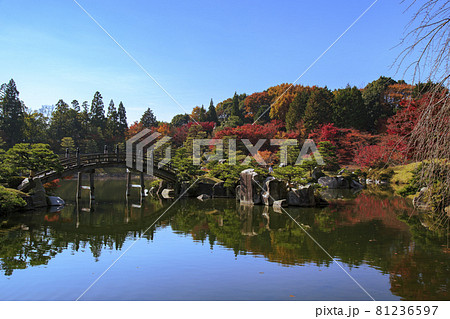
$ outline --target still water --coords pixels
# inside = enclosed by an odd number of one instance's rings
[[[202,202],[196,199],[182,199],[167,210],[173,202],[148,199],[140,206],[137,189],[127,202],[125,198],[125,182],[121,180],[96,181],[96,203],[91,208],[89,201],[74,202],[76,181],[63,181],[56,192],[68,203],[61,211],[6,216],[0,217],[0,300],[75,300],[116,260],[123,255],[79,300],[370,300],[369,296],[289,217],[262,206],[242,207],[232,199],[215,199]],[[386,192],[365,191],[358,194],[326,194],[331,200],[331,206],[322,209],[296,208],[287,209],[294,219],[376,300],[449,300],[450,257],[447,242],[426,231],[406,200],[391,196]]]

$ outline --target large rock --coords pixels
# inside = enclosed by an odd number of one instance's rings
[[[322,172],[321,168],[317,167],[316,166],[312,172],[311,177],[315,180],[317,180],[322,177],[326,175]]]
[[[364,185],[357,181],[353,180],[352,180],[350,184],[350,188],[355,189],[360,189],[364,188]]]
[[[333,177],[327,176],[323,176],[318,179],[318,182],[320,185],[328,187],[330,189],[341,189],[350,188],[350,185],[347,179],[341,176]]]
[[[224,183],[226,182],[218,182],[214,184],[212,188],[212,197],[227,197],[227,192],[224,186]]]
[[[338,184],[337,179],[333,177],[327,176],[323,176],[318,179],[318,183],[322,186],[327,187],[331,189],[333,189],[337,188]]]
[[[61,206],[65,205],[65,201],[61,198],[56,196],[48,196],[47,200],[50,207],[51,206]]]
[[[197,195],[199,195],[206,194],[210,196],[214,195],[213,194],[213,188],[214,184],[201,181],[197,183],[196,182],[195,193]]]
[[[303,186],[298,189],[292,189],[292,190],[288,192],[288,198],[287,196],[288,204],[291,206],[310,207],[314,207],[316,204],[314,194],[314,188],[310,185],[306,186]]]
[[[39,208],[46,207],[48,206],[47,197],[45,190],[39,178],[35,178],[32,182],[34,186],[33,193],[31,196],[32,202],[34,208]]]
[[[316,208],[317,207],[325,207],[329,205],[328,201],[323,198],[322,198],[321,194],[317,194],[316,192],[315,197]]]
[[[252,169],[246,169],[240,173],[240,180],[239,197],[242,204],[261,204],[261,186],[260,188],[261,183],[259,175]]]
[[[287,197],[287,190],[286,183],[283,181],[276,179],[273,177],[268,177],[265,181],[263,186],[264,190],[264,191],[261,196],[263,204],[270,206],[274,204],[272,202],[288,198]]]

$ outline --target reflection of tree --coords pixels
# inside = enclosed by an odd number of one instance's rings
[[[85,250],[90,250],[96,261],[100,258],[102,250],[121,249],[127,237],[139,237],[145,229],[154,222],[163,207],[159,201],[148,201],[142,208],[126,207],[122,204],[99,205],[94,212],[82,212],[75,206],[68,205],[60,214],[50,213],[35,213],[28,215],[13,215],[3,222],[0,232],[0,269],[4,271],[5,275],[11,275],[15,269],[24,269],[30,266],[46,265],[52,257],[66,249],[70,249],[74,251]],[[151,229],[143,236],[149,240],[153,238],[154,229]],[[129,215],[127,220],[125,214]],[[167,214],[168,219],[171,214]]]
[[[26,231],[18,228],[14,233],[0,233],[0,269],[4,271],[6,275],[11,275],[15,269],[24,269],[30,266],[46,265],[50,259],[58,253],[62,251],[62,248],[54,244],[50,236],[47,235],[39,230],[30,229]]]
[[[289,213],[300,224],[333,256],[352,267],[367,264],[390,276],[392,292],[406,299],[448,299],[449,259],[439,246],[439,238],[424,229],[416,215],[409,219],[410,209],[403,199],[384,198],[364,193],[352,201],[336,201],[324,209],[310,208],[288,208]],[[75,206],[67,206],[57,219],[49,215],[36,214],[9,218],[0,230],[0,269],[10,276],[14,269],[23,269],[30,266],[47,264],[52,257],[66,249],[90,251],[95,259],[99,259],[103,250],[122,249],[125,240],[130,237],[138,237],[164,210],[164,203],[147,199],[143,207],[113,203],[106,205],[97,205],[95,212],[82,212]],[[182,200],[174,205],[157,224],[163,226],[170,224],[175,233],[191,236],[193,240],[210,243],[212,250],[216,244],[232,249],[236,255],[251,254],[263,256],[269,261],[287,265],[303,265],[309,263],[328,266],[332,261],[305,233],[297,224],[286,215],[273,212],[272,208],[261,206],[238,206],[234,200],[216,199],[210,201]],[[153,237],[154,228],[144,236],[150,241]],[[400,218],[409,223],[410,228],[397,217],[403,213]]]
[[[438,260],[431,258],[427,252],[420,249],[411,249],[411,250],[393,257],[393,266],[390,275],[391,289],[392,293],[400,296],[405,300],[449,300],[449,278],[450,272],[448,259]]]
[[[406,300],[449,300],[450,259],[444,247],[448,247],[445,236],[430,231],[422,225],[419,216],[410,216],[406,214],[400,216],[400,219],[405,221],[410,227],[410,231],[414,240],[414,244],[407,248],[400,254],[393,256],[392,261],[393,265],[390,271],[391,291]]]
[[[293,209],[288,212],[300,223],[304,224],[307,230],[331,255],[352,267],[366,263],[391,276],[392,292],[406,299],[448,299],[448,288],[449,268],[448,257],[437,248],[436,242],[420,224],[412,227],[413,236],[423,238],[413,243],[408,226],[398,219],[399,214],[411,215],[411,206],[402,198],[381,198],[367,193],[358,196],[354,202],[336,202],[324,209]],[[286,265],[299,265],[310,263],[328,266],[331,262],[330,258],[312,241],[308,238],[298,225],[285,215],[271,212],[264,218],[264,209],[260,206],[242,206],[237,208],[229,207],[221,209],[218,205],[202,209],[198,203],[185,203],[182,210],[184,214],[174,216],[171,228],[204,240],[208,237],[211,244],[215,241],[219,244],[233,249],[236,255],[249,253],[265,256],[268,260]]]
[[[177,215],[173,217],[171,223],[173,230],[191,234],[194,239],[204,240],[209,237],[211,243],[211,237],[222,245],[233,249],[237,255],[249,253],[264,255],[268,260],[288,264],[302,264],[306,262],[314,262],[320,264],[328,264],[331,260],[315,243],[308,239],[303,230],[293,221],[284,214],[271,213],[265,219],[262,206],[246,206],[223,208],[224,209],[209,207],[202,209],[195,202],[185,204]],[[407,233],[387,228],[380,219],[386,216],[373,213],[367,214],[360,218],[356,218],[357,210],[362,210],[362,201],[356,205],[340,207],[336,205],[321,210],[315,209],[292,210],[291,214],[299,222],[309,226],[307,231],[333,255],[352,265],[359,265],[367,260],[375,261],[386,270],[387,268],[380,259],[382,252],[400,249],[408,240]],[[372,205],[372,198],[366,202]]]

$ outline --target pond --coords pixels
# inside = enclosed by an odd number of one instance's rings
[[[233,199],[217,199],[202,201],[195,199],[183,199],[177,202],[146,198],[141,204],[137,189],[127,201],[125,197],[125,180],[96,181],[96,202],[91,206],[88,200],[75,203],[76,181],[62,181],[57,193],[68,203],[61,211],[11,215],[0,217],[0,300],[75,300],[81,296],[80,300],[370,300],[371,296],[377,300],[449,300],[450,258],[447,241],[438,238],[424,228],[407,200],[392,196],[387,192],[365,190],[358,194],[327,193],[331,205],[324,208],[286,208],[291,217],[262,206],[241,206]]]

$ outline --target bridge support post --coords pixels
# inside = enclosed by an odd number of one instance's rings
[[[129,195],[130,197],[131,191],[131,172],[128,168],[126,171],[127,178],[126,193],[127,198]]]
[[[141,188],[140,186],[141,192],[141,199],[145,197],[145,186],[144,173],[142,172],[140,172],[140,184]]]
[[[91,200],[95,200],[94,190],[95,190],[94,184],[95,170],[91,170],[89,173],[90,187],[90,198]]]
[[[80,199],[82,194],[81,195],[82,187],[82,172],[78,172],[77,189],[77,193],[76,195],[77,199]]]
[[[77,166],[80,166],[81,164],[80,148],[77,148],[76,150]]]

